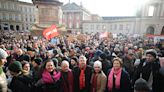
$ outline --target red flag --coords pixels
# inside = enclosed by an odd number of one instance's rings
[[[50,25],[52,26],[48,28],[43,31],[43,36],[48,40],[52,39],[54,37],[58,36],[59,34],[57,30],[57,29],[56,25]]]

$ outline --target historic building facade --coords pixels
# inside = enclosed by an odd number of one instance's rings
[[[66,4],[62,7],[63,15],[62,23],[66,26],[67,30],[74,32],[82,31],[82,24],[84,20],[91,20],[91,13],[81,5],[80,6],[75,3],[68,3]]]
[[[153,34],[164,35],[164,0],[149,0],[149,2],[142,6],[141,7],[139,11],[137,12],[136,16],[132,17],[103,17],[103,20],[97,21],[84,21],[83,24],[83,32],[99,32],[106,31],[114,33],[132,34]]]
[[[34,23],[36,19],[36,9],[32,3],[23,2],[16,0],[0,0],[0,30],[7,30],[24,31],[29,30]]]
[[[32,0],[33,3],[38,10],[37,20],[38,24],[38,25],[42,26],[40,25],[46,25],[57,24],[61,24],[62,17],[62,13],[61,6],[64,4],[58,0]]]

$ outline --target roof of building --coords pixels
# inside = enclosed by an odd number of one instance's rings
[[[33,3],[26,2],[20,1],[18,1],[19,3],[25,5],[29,5],[34,6]]]
[[[62,10],[71,10],[69,11],[74,10],[82,10],[86,12],[90,13],[88,10],[81,5],[80,6],[73,2],[74,3],[68,3],[63,6],[62,5]]]
[[[63,3],[58,0],[33,0],[31,1],[35,4],[39,4],[37,3],[42,4],[44,4],[55,5],[53,4],[58,5],[63,5]]]
[[[69,3],[65,4],[62,8],[62,10],[81,10],[81,7],[79,6],[75,3]]]
[[[102,17],[104,21],[105,20],[112,20],[123,19],[132,18],[136,18],[136,16],[110,16],[108,17]]]

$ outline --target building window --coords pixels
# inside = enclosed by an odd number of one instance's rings
[[[3,8],[8,9],[8,4],[7,1],[4,5],[5,7]]]
[[[112,30],[112,25],[110,25],[110,30]]]
[[[2,5],[0,1],[0,8],[2,8]]]
[[[153,16],[154,15],[154,11],[155,7],[153,6],[149,6],[148,16]]]
[[[15,18],[15,19],[17,22],[19,18],[18,17],[20,16],[16,15]]]
[[[72,28],[72,23],[70,21],[69,26],[69,28]]]
[[[123,25],[121,23],[119,26],[119,30],[123,30]]]
[[[102,25],[102,30],[106,30],[106,26],[104,25]]]
[[[5,19],[5,14],[3,12],[2,16],[3,15],[2,17],[4,21]]]
[[[79,28],[79,23],[76,23],[76,28]]]
[[[88,30],[88,25],[85,25],[85,30]]]
[[[94,30],[94,25],[91,25],[91,30]]]
[[[0,14],[0,20],[4,19],[3,18],[3,14],[1,12]]]
[[[129,30],[130,26],[129,24],[126,24],[126,30]]]
[[[9,19],[12,20],[12,14],[9,14]]]
[[[9,20],[9,14],[4,14],[6,15],[5,18],[7,20]]]
[[[69,14],[69,18],[71,21],[72,17],[71,14]]]
[[[114,30],[117,30],[117,24],[114,25]]]
[[[12,10],[16,9],[15,8],[15,4],[11,4]],[[21,7],[21,9],[22,9],[22,8]]]
[[[96,28],[98,30],[100,30],[100,25],[97,25]]]
[[[18,18],[18,20],[21,21],[21,15],[19,13]]]

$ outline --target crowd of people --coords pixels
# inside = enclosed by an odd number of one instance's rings
[[[29,34],[31,33],[19,32],[1,32],[0,35],[0,92],[164,92],[164,66],[163,62],[164,52],[164,45],[160,40],[158,43],[154,44],[152,39],[146,39],[140,36],[136,37],[128,37],[122,34],[117,35],[117,37],[113,38],[99,38],[100,33],[92,34],[85,34],[89,36],[86,41],[75,40],[71,41],[68,39],[68,35],[64,35],[55,38],[57,42],[53,43],[41,37],[34,37]]]

